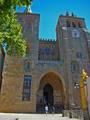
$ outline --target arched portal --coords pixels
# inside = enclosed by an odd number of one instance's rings
[[[63,108],[61,107],[64,107],[66,102],[66,97],[65,88],[64,81],[57,73],[51,72],[49,72],[45,74],[41,77],[39,84],[39,86],[37,92],[37,100],[36,105],[37,103],[37,110],[41,108],[42,108],[47,104],[51,106],[54,105],[58,111],[59,108],[59,110]]]
[[[43,89],[43,94],[44,104],[49,104],[53,105],[53,88],[50,84],[46,84]]]

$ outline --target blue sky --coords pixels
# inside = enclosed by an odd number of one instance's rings
[[[36,13],[40,14],[40,26],[39,37],[42,38],[48,38],[55,39],[56,37],[56,35],[55,30],[59,15],[64,14],[66,14],[64,13],[68,10],[70,13],[74,12],[76,16],[82,17],[85,18],[86,24],[89,31],[90,31],[90,12],[89,14],[90,8],[90,0],[33,0],[32,7],[31,5],[32,13]]]

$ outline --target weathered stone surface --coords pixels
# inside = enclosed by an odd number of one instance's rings
[[[40,43],[38,35],[39,33],[39,15],[37,14],[22,13],[18,13],[17,16],[18,16],[18,20],[21,24],[23,28],[23,33],[28,43],[28,45],[27,56],[24,58],[20,58],[15,56],[9,57],[11,56],[6,55],[4,68],[3,73],[2,86],[0,96],[0,112],[36,112],[37,106],[40,105],[45,104],[44,101],[45,93],[44,88],[48,83],[53,89],[52,94],[53,92],[52,98],[53,104],[57,106],[60,110],[60,107],[68,108],[69,107],[73,107],[73,108],[77,106],[80,108],[81,104],[80,103],[80,98],[79,89],[74,89],[75,82],[79,82],[81,69],[84,68],[86,69],[88,73],[90,72],[88,68],[89,64],[89,60],[87,44],[87,35],[83,29],[84,27],[85,29],[85,23],[83,19],[75,17],[71,17],[63,16],[59,17],[57,26],[56,30],[57,28],[56,34],[57,32],[57,38],[54,49],[58,49],[58,60],[52,60],[52,59],[48,61],[48,55],[44,56],[41,52],[40,55],[42,59],[43,57],[43,60],[39,59],[39,54],[40,46],[39,48]],[[31,84],[30,100],[28,101],[23,101],[22,99],[23,89],[24,79],[24,75],[29,75],[32,77]],[[68,19],[71,23],[71,26],[73,21],[77,26],[78,24],[76,23],[81,22],[82,24],[82,28],[74,27],[67,27],[66,22]],[[80,36],[75,37],[71,36],[73,31],[80,35]],[[31,64],[30,65],[26,71],[25,69],[25,64],[27,63]],[[77,57],[77,53],[81,53],[82,56]],[[46,91],[49,94],[48,90]],[[57,58],[57,53],[56,56]]]
[[[7,113],[9,114],[1,113],[0,114],[0,118],[3,120],[11,120],[9,119],[14,120],[41,120],[39,119],[43,120],[47,120],[45,119],[50,120],[60,120],[58,119],[63,120],[82,120],[80,119],[70,118],[66,117],[62,117],[62,115],[60,114],[46,114],[48,115],[44,114],[13,114]]]

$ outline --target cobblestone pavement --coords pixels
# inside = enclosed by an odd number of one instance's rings
[[[80,120],[78,119],[70,118],[66,117],[62,117],[62,115],[60,114],[46,114],[48,115],[44,114],[21,114],[7,113],[0,113],[0,120]]]

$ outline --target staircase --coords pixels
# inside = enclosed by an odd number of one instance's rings
[[[62,117],[62,114],[23,114],[9,113],[0,113],[0,120],[81,120],[83,119],[79,119],[64,117]]]

